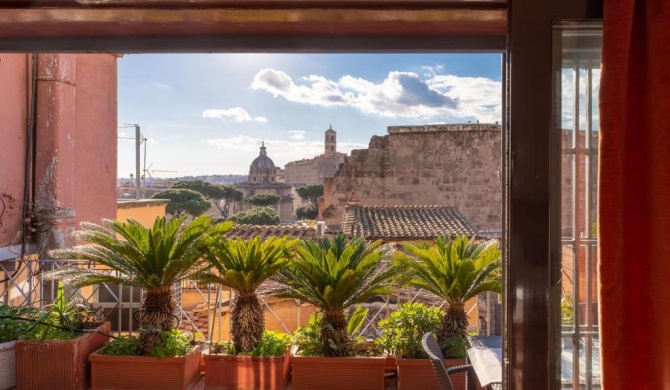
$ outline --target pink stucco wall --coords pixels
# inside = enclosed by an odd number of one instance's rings
[[[47,244],[48,248],[71,244],[69,234],[82,220],[99,222],[101,218],[116,218],[116,196],[115,189],[116,173],[117,81],[116,54],[39,54],[38,67],[37,100],[34,210],[45,228],[51,228]],[[5,246],[15,242],[21,227],[21,205],[25,180],[23,171],[28,123],[32,56],[28,54],[0,54],[0,116],[2,123],[0,134],[0,196],[6,205],[0,226],[0,246]]]
[[[15,243],[18,232],[22,230],[21,219],[21,206],[24,180],[23,176],[26,147],[26,141],[28,92],[27,83],[28,68],[27,55],[23,54],[0,54],[0,208],[0,247]]]

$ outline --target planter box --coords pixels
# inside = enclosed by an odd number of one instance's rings
[[[288,379],[290,356],[287,350],[286,356],[272,357],[246,356],[233,356],[209,354],[205,355],[205,390],[284,390]]]
[[[149,389],[172,390],[188,390],[200,379],[200,363],[201,353],[199,349],[195,349],[186,356],[163,358],[136,356],[120,356],[102,355],[96,352],[90,355],[92,381],[91,382],[91,390],[145,390]]]
[[[343,390],[384,390],[384,370],[386,363],[386,358],[349,358],[327,357],[309,357],[291,356],[292,390]]]
[[[5,390],[14,388],[16,386],[15,365],[15,345],[16,341],[10,341],[12,342],[0,343],[0,390]]]
[[[435,372],[429,359],[403,359],[397,358],[398,374],[398,390],[439,390],[440,388]],[[465,390],[466,377],[465,373],[449,375],[455,390]],[[447,368],[465,364],[465,359],[445,359],[444,364]]]
[[[25,340],[17,340],[16,345],[16,390],[44,390],[48,389],[71,390],[86,390],[90,385],[90,366],[88,356],[108,342],[109,337],[95,332],[89,332],[73,340],[47,340],[43,341]],[[110,333],[110,324],[107,322],[96,328],[101,332],[106,334]]]

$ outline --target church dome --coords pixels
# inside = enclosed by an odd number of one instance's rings
[[[273,161],[267,155],[266,148],[263,143],[260,149],[259,156],[252,161],[250,168],[252,170],[259,170],[274,169],[275,165]]]

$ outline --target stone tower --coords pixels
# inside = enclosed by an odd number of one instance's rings
[[[324,154],[327,156],[332,156],[336,154],[337,150],[336,132],[332,128],[332,126],[329,126],[329,129],[325,131],[325,149]]]

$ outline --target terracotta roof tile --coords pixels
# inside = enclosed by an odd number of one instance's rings
[[[352,205],[346,206],[342,226],[342,232],[349,236],[363,237],[367,239],[399,240],[416,239],[431,239],[445,235],[464,235],[473,236],[476,232],[470,223],[455,207],[434,205],[430,206],[379,206]]]
[[[257,236],[261,236],[264,239],[274,236],[280,237],[287,236],[298,238],[316,238],[316,228],[311,226],[297,225],[279,225],[271,226],[249,225],[236,225],[223,236],[229,238],[236,238],[238,237],[246,240]]]

